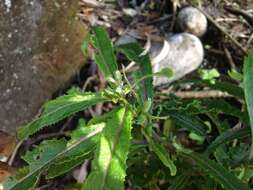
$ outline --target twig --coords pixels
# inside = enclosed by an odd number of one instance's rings
[[[246,48],[249,49],[249,45],[250,46],[253,39],[253,32],[252,34],[248,40],[247,43]]]
[[[232,57],[229,51],[226,47],[224,47],[224,51],[230,65],[232,69],[236,70],[236,67]]]
[[[20,147],[23,143],[25,141],[19,141],[14,150],[8,162],[8,165],[12,166],[13,163],[15,159],[15,157]]]
[[[96,79],[98,77],[95,75],[93,76],[88,77],[84,84],[82,88],[82,91],[85,91],[87,87],[90,83],[92,81]]]
[[[181,98],[188,99],[194,98],[198,99],[209,98],[229,98],[234,97],[226,92],[224,92],[216,90],[209,90],[207,91],[182,91],[174,92],[175,95]],[[159,98],[164,99],[164,97],[161,97],[159,94]],[[166,93],[166,94],[168,93],[164,92],[162,93]],[[173,93],[172,91],[171,93]]]
[[[230,13],[243,16],[248,23],[252,26],[253,26],[253,16],[251,15],[247,12],[245,10],[239,9],[232,7],[225,6],[225,8],[224,6],[225,10],[229,11]]]
[[[39,141],[50,138],[62,136],[60,135],[66,135],[66,132],[64,131],[58,131],[58,132],[46,134],[43,134],[38,137],[36,137],[36,139],[30,141],[32,142],[29,142],[29,145],[31,145]]]
[[[76,179],[78,183],[82,183],[86,178],[88,174],[88,170],[89,160],[85,160],[80,168],[80,169],[77,176],[76,175]]]

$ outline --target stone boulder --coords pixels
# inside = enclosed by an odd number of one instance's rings
[[[16,128],[32,120],[36,115],[43,104],[52,97],[52,94],[62,87],[79,71],[85,60],[80,50],[81,43],[84,38],[86,33],[84,28],[76,18],[76,14],[78,9],[78,0],[2,0],[0,3],[0,130],[7,132],[11,134],[15,134]]]

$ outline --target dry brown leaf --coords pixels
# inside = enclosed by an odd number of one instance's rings
[[[13,152],[16,145],[16,138],[13,136],[7,134],[7,133],[0,131],[0,155],[3,156],[9,157],[12,153]]]
[[[16,170],[12,167],[3,162],[0,162],[0,183],[2,182],[8,177],[12,175],[14,175],[15,171]]]

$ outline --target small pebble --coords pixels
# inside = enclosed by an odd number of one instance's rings
[[[196,8],[192,7],[187,7],[180,10],[177,17],[177,24],[182,32],[187,32],[195,35],[199,37],[203,36],[206,33],[207,29],[207,19],[203,13]]]

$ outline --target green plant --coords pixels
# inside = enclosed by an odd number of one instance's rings
[[[93,118],[87,123],[81,122],[77,129],[71,132],[67,141],[65,138],[59,139],[45,140],[39,145],[25,154],[22,158],[28,165],[18,171],[16,176],[8,178],[4,183],[5,190],[25,190],[34,188],[43,174],[49,180],[64,174],[82,163],[87,159],[92,159],[91,171],[88,177],[83,183],[81,189],[86,190],[121,190],[127,185],[136,189],[166,189],[170,190],[189,189],[209,189],[246,190],[250,189],[247,184],[253,175],[252,164],[249,155],[250,147],[247,142],[234,140],[247,139],[250,135],[250,124],[253,128],[252,103],[252,82],[253,54],[245,59],[244,78],[245,93],[241,87],[230,83],[219,82],[217,78],[214,82],[203,80],[189,81],[195,85],[206,86],[226,92],[244,101],[244,92],[248,110],[237,108],[227,101],[214,99],[196,100],[183,100],[171,94],[163,94],[164,98],[159,100],[160,95],[155,96],[152,80],[153,75],[170,77],[173,72],[169,69],[165,69],[157,73],[152,73],[152,69],[148,55],[143,53],[143,49],[136,43],[121,45],[114,48],[105,30],[101,27],[93,27],[91,33],[84,42],[82,49],[85,53],[90,43],[95,52],[95,61],[109,84],[102,92],[82,92],[74,87],[65,95],[52,100],[45,104],[43,112],[40,117],[18,130],[18,138],[24,140],[40,130],[57,122],[75,113],[102,102],[110,102],[114,103],[114,109],[108,113]],[[131,75],[132,81],[127,78],[123,65],[120,72],[114,51],[122,53],[131,61],[135,62],[139,69]],[[228,121],[221,119],[220,115],[229,117],[245,126],[240,129],[230,129],[232,124]]]

